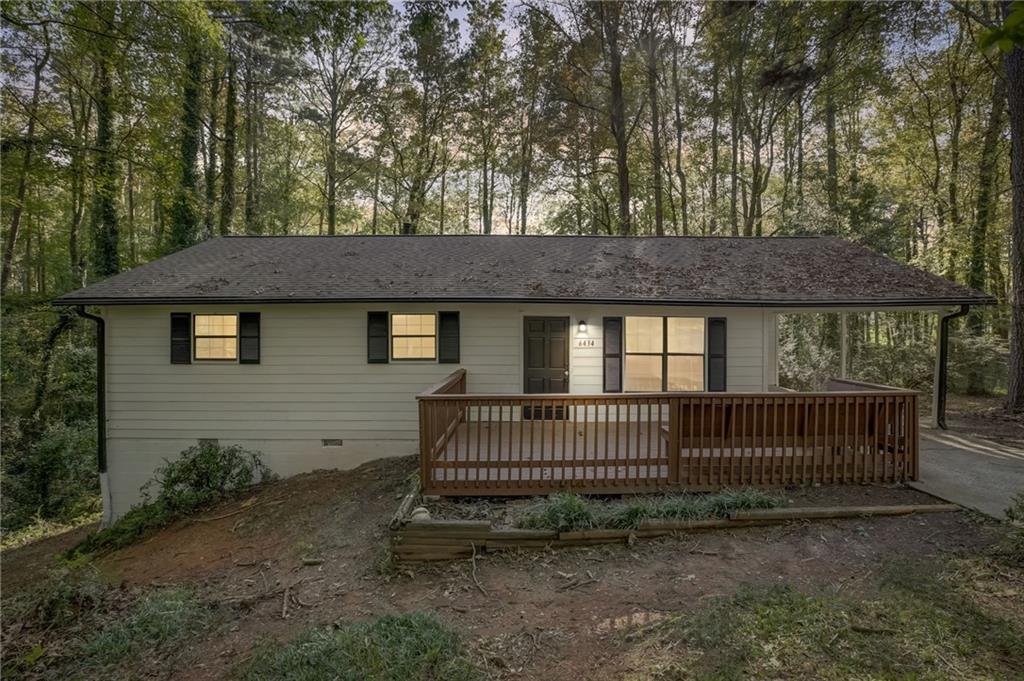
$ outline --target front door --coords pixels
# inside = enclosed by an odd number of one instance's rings
[[[569,317],[526,317],[524,321],[524,392],[532,394],[539,393],[567,393],[569,389]],[[550,413],[550,408],[545,411],[548,417],[561,417]],[[528,409],[524,409],[524,417],[529,418],[533,414],[527,414]]]

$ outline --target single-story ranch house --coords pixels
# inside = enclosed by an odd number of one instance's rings
[[[107,522],[131,508],[156,467],[198,441],[211,440],[262,451],[270,467],[282,476],[322,468],[350,468],[373,458],[419,452],[423,492],[442,495],[535,494],[566,487],[592,492],[618,492],[678,486],[701,490],[726,485],[905,480],[917,477],[918,393],[837,378],[823,392],[797,393],[777,388],[777,314],[924,309],[944,314],[936,381],[942,397],[947,320],[993,298],[836,238],[462,236],[229,237],[214,239],[58,298],[98,324],[99,458]]]

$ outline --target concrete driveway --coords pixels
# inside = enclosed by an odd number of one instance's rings
[[[977,437],[958,434],[954,432],[921,428],[920,480],[910,485],[947,501],[977,510],[994,517],[1003,518],[1013,496],[1024,492],[1024,448],[1001,444]]]

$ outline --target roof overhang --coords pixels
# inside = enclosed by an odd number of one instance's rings
[[[304,304],[431,303],[589,304],[614,305],[652,305],[698,307],[743,307],[787,309],[830,308],[859,309],[870,311],[885,308],[937,308],[964,305],[991,305],[997,302],[994,297],[976,298],[895,299],[805,300],[699,299],[642,299],[554,298],[480,296],[438,297],[338,297],[293,298],[199,297],[99,298],[81,298],[64,296],[54,300],[52,304],[61,306],[98,305],[136,306],[143,305]]]

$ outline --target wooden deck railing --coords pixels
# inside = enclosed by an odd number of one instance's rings
[[[917,478],[918,440],[917,392],[845,381],[832,383],[826,392],[708,393],[636,393],[589,395],[482,395],[466,394],[466,372],[461,369],[419,396],[421,477],[424,493],[444,495],[508,495],[541,494],[562,488],[595,493],[623,493],[674,487],[701,490],[730,486],[860,482],[895,482]]]

